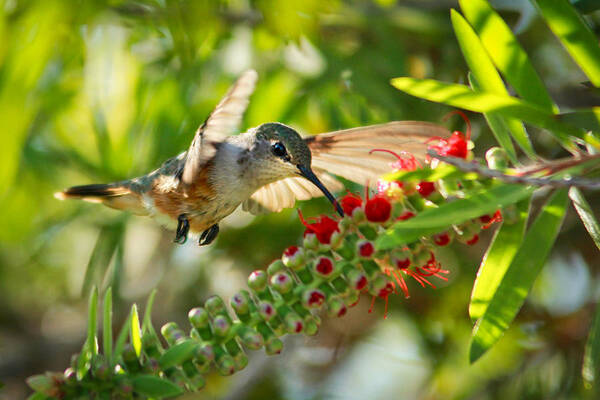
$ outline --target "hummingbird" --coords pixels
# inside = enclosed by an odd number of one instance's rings
[[[269,122],[235,135],[259,76],[254,70],[248,70],[241,75],[196,132],[188,150],[167,160],[157,169],[143,176],[112,183],[75,186],[54,194],[57,199],[79,199],[103,204],[112,208],[152,217],[167,227],[176,230],[174,242],[184,244],[190,233],[199,235],[198,245],[208,245],[217,237],[221,220],[230,214],[241,204],[243,210],[256,214],[275,212],[294,206],[296,199],[304,200],[323,195],[332,203],[339,214],[343,217],[343,210],[331,193],[344,189],[337,176],[362,184],[372,183],[382,174],[390,170],[391,156],[386,152],[369,152],[374,149],[384,149],[390,152],[408,152],[421,161],[426,157],[427,141],[437,137],[448,137],[449,130],[433,123],[418,121],[397,121],[303,137],[293,128],[278,122]]]

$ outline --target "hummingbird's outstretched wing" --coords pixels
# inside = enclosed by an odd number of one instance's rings
[[[249,97],[253,93],[258,76],[255,70],[248,70],[242,74],[215,108],[203,124],[199,127],[187,152],[181,180],[186,192],[192,187],[197,178],[202,172],[204,166],[213,159],[219,144],[238,127],[249,102]]]
[[[426,158],[427,141],[434,137],[447,137],[451,134],[445,127],[432,123],[420,121],[395,121],[388,123],[344,130],[307,137],[305,141],[312,152],[312,166],[315,171],[322,170],[360,184],[375,183],[377,178],[391,169],[390,165],[395,159],[393,155],[385,152],[370,152],[375,149],[382,149],[391,151],[396,153],[407,152],[413,155],[418,161],[422,161]]]
[[[331,192],[337,192],[343,189],[343,185],[330,174],[337,175],[360,184],[375,183],[380,176],[391,170],[391,163],[396,160],[394,156],[385,152],[369,152],[374,149],[385,149],[397,153],[408,152],[421,162],[426,158],[427,140],[436,137],[447,137],[450,133],[445,127],[428,122],[416,121],[397,121],[384,124],[362,127],[322,134],[305,138],[305,141],[312,153],[312,170]],[[284,208],[293,208],[296,200],[306,200],[314,197],[323,196],[323,192],[310,182],[301,177],[283,179],[265,186],[255,192],[242,206],[243,210],[256,214],[268,212],[277,212]]]
[[[312,183],[302,177],[290,177],[274,182],[263,187],[258,190],[247,200],[242,205],[242,209],[256,215],[272,212],[278,212],[285,208],[293,208],[296,200],[307,200],[314,197],[323,196],[323,192]],[[339,181],[326,172],[315,170],[316,175],[330,191],[335,192],[342,190],[343,186]]]

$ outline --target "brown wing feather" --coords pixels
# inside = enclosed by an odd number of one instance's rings
[[[249,98],[254,90],[257,79],[257,73],[252,69],[242,74],[216,107],[204,123],[199,127],[187,152],[181,180],[187,193],[206,163],[214,157],[218,144],[238,127],[249,102]]]
[[[404,151],[413,155],[417,160],[422,161],[426,158],[427,141],[433,137],[446,137],[451,134],[445,127],[428,122],[416,121],[395,121],[389,123],[345,130],[322,134],[306,138],[305,141],[311,150],[313,168],[323,170],[361,184],[372,182],[380,176],[390,170],[390,165],[395,159],[391,154],[380,152],[368,153],[374,149],[384,149],[399,153]]]

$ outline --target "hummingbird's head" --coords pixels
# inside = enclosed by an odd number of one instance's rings
[[[307,179],[320,189],[324,194],[335,206],[339,214],[343,216],[343,210],[332,195],[313,172],[311,168],[311,152],[308,146],[299,133],[290,127],[280,123],[265,123],[256,128],[255,132],[257,143],[257,150],[265,163],[265,168],[269,169],[269,174],[276,180],[299,175]]]

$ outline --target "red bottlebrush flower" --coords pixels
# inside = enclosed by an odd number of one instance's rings
[[[466,115],[461,111],[457,110],[447,114],[444,120],[449,116],[453,114],[458,114],[465,120],[467,127],[467,132],[465,136],[460,131],[454,131],[448,139],[437,137],[430,139],[430,141],[436,141],[436,144],[429,146],[429,149],[436,151],[440,156],[451,156],[466,159],[468,152],[468,141],[470,140],[471,132],[471,128],[470,123]]]
[[[398,159],[390,165],[395,170],[402,170],[411,171],[416,169],[421,166],[414,156],[408,152],[400,152],[400,154],[394,152],[390,150],[384,149],[374,149],[369,152],[369,154],[376,152],[386,152],[394,156]]]
[[[502,222],[503,219],[500,210],[498,210],[492,215],[484,215],[478,218],[484,225],[481,227],[484,229],[488,229],[492,225],[497,222]]]
[[[334,269],[332,260],[326,257],[319,257],[319,258],[315,267],[316,271],[320,274],[324,276],[328,276],[332,273]]]
[[[351,216],[353,212],[356,208],[360,208],[362,205],[362,198],[357,195],[352,193],[348,193],[343,197],[340,202],[343,210],[345,214]]]
[[[479,239],[479,235],[477,234],[476,233],[473,237],[465,242],[468,245],[473,245],[477,243]]]
[[[388,199],[381,195],[377,195],[368,200],[365,205],[365,213],[368,221],[373,222],[384,222],[388,220],[391,214],[391,204]]]
[[[362,241],[358,243],[358,245],[359,255],[364,258],[369,258],[373,255],[375,251],[374,247],[372,243],[368,241]]]
[[[306,222],[303,217],[302,213],[298,210],[299,217],[302,223],[306,228],[304,235],[305,236],[308,234],[312,233],[316,235],[318,240],[321,244],[330,244],[332,234],[336,231],[339,232],[338,222],[334,220],[327,216],[323,215],[316,219],[316,222],[310,223]]]
[[[416,188],[418,193],[424,198],[426,198],[430,195],[435,191],[435,186],[433,182],[429,182],[423,181],[418,184]]]
[[[449,244],[450,242],[450,235],[446,232],[442,232],[444,233],[437,234],[433,236],[433,240],[436,245],[441,246],[445,246]]]
[[[397,220],[404,221],[414,217],[415,215],[416,214],[411,211],[404,211],[401,215],[397,217]]]

